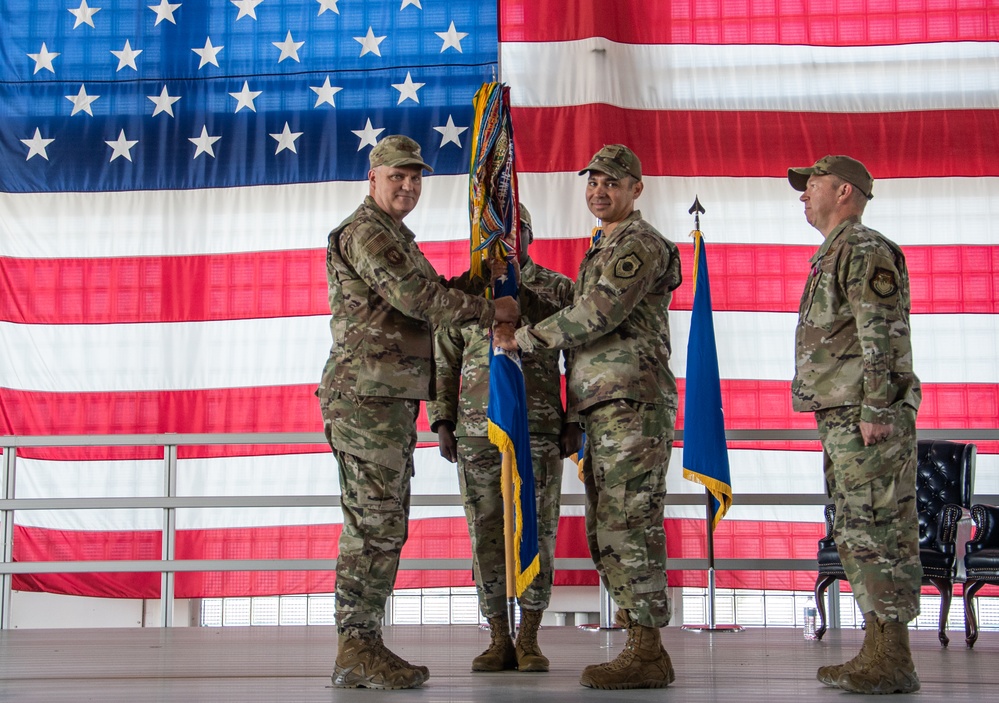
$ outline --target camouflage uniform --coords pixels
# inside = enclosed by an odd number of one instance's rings
[[[635,622],[646,627],[665,627],[672,614],[666,591],[664,516],[665,476],[672,447],[677,403],[676,381],[669,367],[671,352],[667,309],[673,292],[681,283],[680,260],[676,246],[657,232],[636,210],[592,245],[582,261],[571,305],[540,323],[516,330],[516,341],[525,354],[537,349],[571,349],[573,361],[568,381],[568,420],[581,420],[587,435],[585,471],[587,539],[596,568],[618,606],[628,611]]]
[[[490,356],[490,336],[485,330],[471,327],[460,329],[441,327],[436,332],[436,353],[437,400],[426,404],[432,430],[444,421],[454,427],[457,443],[459,481],[472,545],[474,574],[481,612],[486,619],[504,615],[506,604],[503,517],[503,501],[500,489],[502,456],[488,439],[486,414]],[[545,610],[549,603],[554,575],[554,549],[559,516],[562,469],[559,440],[564,418],[560,388],[559,352],[547,350],[541,353],[524,357],[522,365],[524,374],[538,517],[540,572],[518,601],[525,610]],[[559,309],[568,303],[573,285],[571,279],[528,260],[521,268],[521,283]]]
[[[916,445],[915,419],[921,396],[919,381],[913,372],[909,322],[910,301],[908,275],[903,253],[897,245],[851,217],[832,230],[811,260],[812,267],[801,300],[796,337],[796,372],[792,387],[794,410],[815,413],[824,452],[824,469],[827,486],[837,508],[834,535],[847,577],[862,613],[875,612],[879,620],[906,623],[918,616],[921,576],[915,489]],[[861,421],[895,426],[891,436],[871,446],[865,446],[858,426]]]
[[[340,540],[336,585],[336,617],[338,633],[358,636],[379,631],[385,603],[394,585],[401,550],[407,535],[408,510],[419,401],[432,398],[432,324],[475,324],[488,328],[494,318],[492,302],[449,289],[417,247],[413,233],[404,225],[398,225],[368,196],[360,207],[328,235],[327,266],[333,342],[318,391],[326,435],[338,461],[344,522]]]

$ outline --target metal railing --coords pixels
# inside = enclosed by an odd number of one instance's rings
[[[339,495],[236,496],[177,496],[177,450],[178,446],[326,444],[323,433],[295,433],[170,434],[43,436],[0,436],[3,459],[0,492],[0,521],[3,529],[2,558],[0,565],[0,629],[9,629],[13,575],[59,573],[161,573],[160,627],[173,626],[175,573],[188,572],[273,571],[328,571],[334,563],[328,559],[176,559],[176,510],[192,508],[340,507]],[[14,511],[88,509],[135,509],[139,508],[163,510],[161,560],[40,561],[14,562]],[[155,446],[164,448],[163,494],[159,497],[15,498],[17,449],[21,448]],[[809,571],[817,568],[813,559],[714,559],[715,570],[756,570]],[[735,494],[734,505],[824,505],[829,499],[823,494]],[[726,433],[727,441],[813,441],[819,438],[815,430],[731,430]],[[954,430],[920,430],[919,438],[979,441],[999,439],[999,429]],[[401,560],[401,570],[471,570],[471,560],[467,558]],[[410,503],[415,506],[461,505],[460,495],[413,495]],[[708,570],[709,558],[669,558],[670,570]],[[556,558],[556,570],[591,570],[594,566],[589,558]],[[668,494],[666,505],[704,505],[703,494]],[[585,497],[577,493],[562,496],[562,505],[581,505]],[[978,494],[975,502],[997,502],[999,496]],[[420,442],[437,442],[436,434],[420,433]],[[677,430],[676,441],[682,441],[683,430]]]

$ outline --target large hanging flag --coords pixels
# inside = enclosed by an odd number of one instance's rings
[[[508,86],[496,83],[482,85],[475,95],[471,161],[469,175],[469,207],[471,226],[472,272],[484,276],[486,256],[506,261],[507,274],[493,283],[491,294],[495,298],[507,296],[518,297],[518,286],[512,261],[520,249],[519,207]],[[531,458],[525,383],[519,355],[494,347],[490,362],[489,393],[487,412],[489,438],[504,455],[504,477],[509,476],[513,486],[504,487],[504,495],[512,499],[512,535],[507,534],[507,544],[512,553],[507,555],[508,568],[514,569],[506,578],[515,585],[515,594],[520,596],[540,570],[534,476]]]
[[[732,504],[732,492],[728,454],[725,432],[719,369],[713,321],[706,251],[702,232],[696,227],[691,234],[695,240],[694,263],[694,297],[690,323],[687,354],[683,447],[684,478],[705,486],[711,496],[712,508],[711,530],[715,528]],[[690,210],[700,207],[695,198],[695,204]]]
[[[790,410],[794,321],[816,238],[786,181],[786,167],[845,152],[863,160],[877,180],[863,221],[902,244],[911,276],[914,356],[923,385],[920,429],[995,428],[999,394],[995,341],[999,324],[999,26],[996,2],[907,0],[882,5],[804,0],[775,14],[767,3],[675,0],[615,0],[610,14],[605,0],[547,0],[270,0],[87,0],[0,0],[0,435],[42,435],[322,431],[314,391],[330,343],[324,260],[326,235],[366,194],[367,153],[376,139],[400,131],[418,140],[434,172],[407,223],[441,275],[458,275],[468,267],[467,194],[472,97],[485,80],[510,84],[519,185],[542,237],[531,246],[535,261],[574,277],[593,221],[582,201],[577,171],[603,143],[629,143],[643,161],[642,214],[665,233],[689,232],[687,193],[729,205],[712,218],[712,307],[720,343],[721,384],[727,430],[815,429],[813,417]],[[340,515],[329,507],[178,511],[178,556],[195,559],[227,554],[334,558]],[[331,495],[338,491],[328,445],[306,447],[180,447],[177,476],[184,495]],[[160,558],[162,510],[15,511],[17,560]],[[18,497],[149,496],[162,491],[161,449],[56,449],[18,451]],[[729,512],[714,534],[718,557],[798,557],[825,532],[821,505],[745,505]],[[735,483],[748,476],[758,493],[819,494],[818,443],[747,441],[729,444]],[[333,585],[324,572],[238,573],[178,574],[177,593],[190,598],[330,591]],[[446,507],[414,505],[406,558],[470,558],[464,517]],[[159,575],[43,574],[15,579],[19,587],[105,596],[149,597],[159,588]],[[458,494],[457,481],[434,445],[417,448],[414,494]],[[665,528],[678,557],[699,556],[704,506],[673,506]],[[721,571],[722,587],[811,589],[815,582],[805,571]],[[580,506],[562,505],[559,556],[587,559]],[[402,567],[399,587],[472,585],[465,570],[411,571]],[[687,339],[693,305],[690,285],[675,291],[669,315],[674,340]],[[999,444],[979,441],[979,483],[999,476]],[[593,571],[559,569],[558,584],[595,584]],[[687,349],[679,343],[670,362],[684,396]],[[698,572],[672,572],[671,584],[698,586]],[[679,241],[686,272],[695,247]]]

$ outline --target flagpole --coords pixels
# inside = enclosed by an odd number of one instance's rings
[[[715,514],[714,497],[705,485],[706,509],[706,540],[708,567],[707,571],[708,591],[708,621],[706,625],[683,625],[681,629],[694,632],[727,633],[743,632],[744,628],[738,625],[717,625],[716,608],[715,560],[713,535]],[[700,238],[702,234],[700,230],[699,215],[706,213],[695,194],[695,200],[688,212],[694,215],[695,221],[695,229],[691,234],[695,239],[695,292],[696,288],[697,270],[697,258],[700,247]],[[689,384],[686,391],[691,392]]]
[[[713,518],[713,512],[712,497],[709,491],[705,490],[706,504],[706,538],[708,561],[708,628],[713,631],[716,627],[716,617],[715,562],[713,532],[712,526]]]
[[[733,633],[742,632],[745,628],[737,624],[721,625],[716,625],[716,597],[714,544],[713,535],[713,516],[714,510],[713,497],[709,491],[705,490],[706,502],[706,537],[708,568],[707,572],[708,582],[708,624],[690,625],[681,626],[682,630],[694,632],[725,633]]]
[[[513,485],[513,460],[510,452],[502,452],[501,488],[504,506],[504,534],[506,577],[506,586],[508,625],[511,637],[515,635],[515,616],[516,594],[515,572],[516,572],[514,535],[515,527]]]

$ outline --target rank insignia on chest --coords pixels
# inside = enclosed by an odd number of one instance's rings
[[[615,265],[614,274],[618,279],[628,279],[634,277],[638,272],[641,267],[643,262],[636,254],[632,253],[617,261]]]
[[[894,272],[884,268],[875,268],[874,274],[870,280],[869,284],[871,289],[881,298],[888,298],[896,294],[898,290]]]

